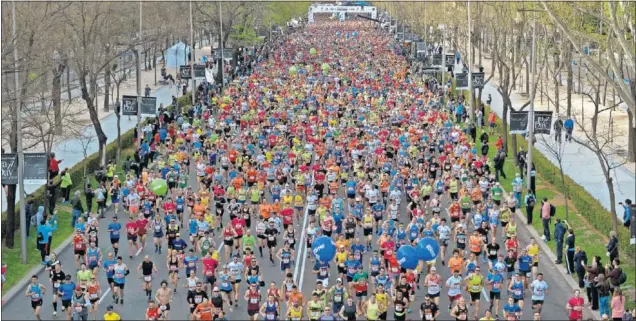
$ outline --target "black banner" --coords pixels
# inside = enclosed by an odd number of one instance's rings
[[[136,116],[138,112],[138,107],[137,96],[130,96],[124,95],[122,98],[122,115],[129,116]]]
[[[468,74],[466,73],[459,73],[455,74],[456,85],[455,88],[458,89],[468,89]]]
[[[1,178],[2,184],[9,185],[16,185],[18,182],[18,159],[17,154],[8,154],[6,153],[1,155]]]
[[[194,73],[194,77],[197,78],[205,78],[205,65],[193,65]]]
[[[534,134],[550,134],[552,127],[552,119],[553,111],[534,111]]]
[[[142,97],[141,102],[141,114],[144,115],[148,115],[155,116],[157,113],[157,98],[155,97]]]
[[[24,155],[24,184],[38,184],[36,185],[46,184],[47,180],[48,168],[48,157],[46,153],[29,153]]]
[[[485,76],[483,72],[473,72],[472,75],[472,87],[477,89],[485,87],[484,86],[485,80]]]
[[[191,70],[189,65],[181,65],[180,68],[180,78],[183,79],[191,79]]]
[[[523,134],[526,132],[528,123],[528,111],[510,111],[509,125],[510,133],[513,134]]]
[[[446,54],[445,57],[445,65],[448,67],[453,67],[455,64],[455,55],[453,54]]]
[[[442,55],[440,54],[435,54],[433,55],[432,56],[432,65],[435,66],[442,66]]]

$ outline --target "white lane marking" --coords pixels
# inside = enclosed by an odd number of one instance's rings
[[[299,244],[299,247],[295,263],[294,274],[293,279],[297,281],[300,285],[299,286],[299,290],[303,289],[302,288],[302,275],[301,279],[297,279],[298,275],[298,271],[300,267],[302,259],[302,267],[304,270],[305,264],[306,252],[307,248],[305,243],[305,234],[308,217],[308,211],[307,202],[305,202],[305,209],[303,223],[301,232],[301,236]],[[301,274],[304,275],[304,271],[302,271]]]
[[[488,294],[485,289],[485,288],[482,287],[482,293],[487,302],[489,302],[490,304],[490,300]]]
[[[102,295],[98,302],[98,304],[102,304],[101,303],[107,295],[111,290],[111,289],[109,286],[107,289]]]
[[[139,256],[140,253],[143,249],[143,247],[140,247],[136,253],[135,256]]]

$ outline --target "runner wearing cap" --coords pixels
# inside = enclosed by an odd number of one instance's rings
[[[72,319],[75,320],[80,320],[87,321],[88,317],[88,309],[92,306],[88,298],[88,294],[84,292],[81,286],[77,285],[74,293],[71,299]]]

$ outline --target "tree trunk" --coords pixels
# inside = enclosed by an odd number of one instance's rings
[[[157,49],[156,46],[153,46],[153,55],[152,68],[153,68],[155,72],[154,73],[154,83],[156,86],[157,82],[157,74],[156,61],[157,61],[156,57],[156,53]]]
[[[111,83],[111,63],[107,64],[104,70],[104,92],[105,90],[104,99],[104,109],[102,109],[106,112],[109,112],[110,97]],[[110,51],[108,46],[107,45],[105,54],[107,57],[110,56]]]
[[[66,68],[65,64],[60,64],[53,69],[53,73],[51,93],[52,97],[51,96],[54,111],[55,129],[55,133],[58,135],[62,134],[63,131],[61,105],[61,81],[63,73]]]
[[[566,116],[571,118],[572,106],[572,98],[573,78],[572,55],[572,45],[568,43],[566,46],[566,57],[564,63],[567,67],[567,72],[566,95],[566,99],[567,103]]]
[[[71,85],[70,72],[70,68],[66,68],[67,89],[67,94],[69,103],[72,102]]]
[[[17,185],[7,185],[7,209],[6,214],[7,212],[6,224],[5,228],[3,232],[3,236],[5,241],[5,246],[10,249],[13,249],[15,245],[15,234],[16,216],[16,193]]]
[[[527,56],[526,58],[524,54],[524,59],[526,70],[525,77],[526,75],[525,87],[525,91],[527,95],[530,95],[530,70],[532,67],[533,66],[529,66],[529,64],[527,60]]]
[[[634,115],[630,109],[627,110],[628,116],[628,137],[627,160],[630,162],[636,162],[636,125],[634,122]]]
[[[568,222],[569,220],[569,192],[568,187],[565,182],[563,169],[562,162],[563,161],[559,160],[559,166],[561,182],[563,187],[563,190],[565,198],[565,217]]]
[[[97,110],[97,107],[94,103],[93,97],[90,96],[85,72],[81,71],[78,76],[82,95],[81,95],[87,106],[87,107],[91,121],[93,124],[98,139],[99,147],[99,154],[100,164],[104,166],[106,162],[105,161],[105,149],[107,141],[107,137],[104,132],[101,125]],[[91,77],[90,82],[91,89],[96,86],[96,81],[95,77]]]
[[[555,88],[555,101],[554,101],[556,113],[558,115],[560,111],[559,94],[559,84],[558,79],[556,73],[554,74],[553,80]]]
[[[117,119],[117,147],[116,160],[118,164],[120,163],[121,153],[121,116],[120,111],[121,113],[121,107],[116,106],[115,110]],[[117,95],[116,104],[120,106],[120,101],[119,97],[120,91],[119,92],[121,82],[116,82],[116,91]]]

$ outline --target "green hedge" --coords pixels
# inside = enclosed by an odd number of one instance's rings
[[[84,173],[84,168],[86,165],[86,174],[93,174],[100,166],[99,156],[98,153],[94,153],[70,168],[69,169],[73,183],[72,188],[72,192],[78,189],[83,190],[85,182]],[[121,134],[121,150],[134,146],[134,139],[136,128],[133,128]],[[44,205],[46,193],[45,186],[42,186],[30,195],[34,202],[34,211],[41,205]],[[115,140],[107,145],[105,149],[105,159],[107,164],[111,160],[116,159],[117,147],[117,141]],[[191,105],[190,92],[186,95],[179,98],[179,104],[182,108],[186,108]],[[7,226],[6,221],[6,212],[2,213],[1,224],[2,240],[5,236]],[[17,219],[16,226],[17,231],[19,228],[19,219]],[[15,208],[16,213],[20,210],[17,204]],[[155,118],[145,120],[144,124],[151,120]],[[56,182],[61,178],[58,176]]]

